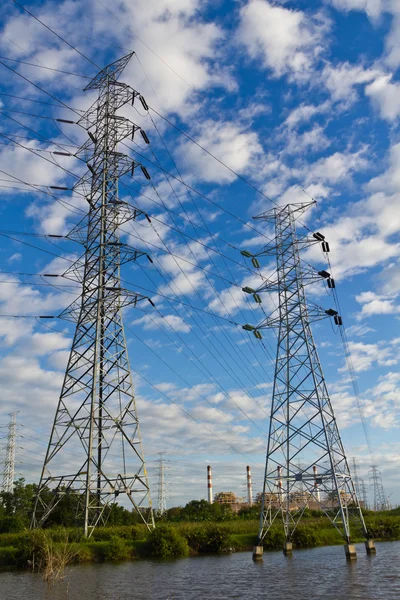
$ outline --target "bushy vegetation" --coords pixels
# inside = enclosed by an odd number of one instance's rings
[[[116,504],[111,508],[107,526],[96,528],[90,539],[84,538],[82,524],[76,523],[75,517],[76,499],[64,496],[45,529],[40,531],[29,531],[29,525],[36,487],[19,479],[15,484],[14,494],[0,493],[0,566],[34,567],[41,570],[49,580],[62,575],[65,565],[71,562],[90,562],[115,561],[146,557],[163,558],[175,558],[195,554],[228,552],[234,550],[250,550],[255,543],[258,528],[259,506],[255,506],[233,513],[229,505],[210,504],[204,500],[193,500],[184,507],[171,508],[158,520],[156,529],[150,533],[138,515]],[[294,533],[293,542],[295,547],[302,548],[343,543],[341,536],[321,512],[306,510],[302,521]],[[372,538],[379,540],[389,540],[400,539],[400,509],[379,513],[365,511],[366,524]],[[282,549],[284,540],[283,527],[276,520],[264,541],[264,550]],[[354,531],[354,541],[363,541],[362,532]]]
[[[147,545],[150,556],[158,558],[174,558],[189,556],[189,546],[187,540],[178,532],[176,528],[163,524],[161,524],[149,534]]]

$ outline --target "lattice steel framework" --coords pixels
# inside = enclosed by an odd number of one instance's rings
[[[265,291],[275,294],[279,306],[258,326],[245,325],[243,329],[252,330],[259,339],[263,328],[274,328],[278,329],[278,337],[268,442],[258,540],[260,547],[277,517],[281,515],[287,544],[291,542],[295,531],[307,507],[320,508],[350,545],[350,518],[354,517],[366,537],[368,535],[329,396],[313,336],[310,323],[332,315],[339,326],[342,320],[334,309],[325,310],[306,300],[305,286],[323,280],[331,287],[335,285],[329,273],[315,270],[300,259],[300,251],[322,241],[324,251],[330,250],[322,234],[298,236],[296,232],[296,220],[312,203],[302,203],[276,208],[255,218],[273,225],[276,237],[258,253],[241,252],[251,258],[257,267],[259,257],[276,257],[277,271],[257,289],[244,288],[245,292],[253,294],[257,302],[261,301],[261,293]]]
[[[365,484],[363,479],[359,476],[358,471],[357,462],[354,456],[352,460],[352,465],[353,479],[358,498],[362,504],[363,508],[368,508],[368,502]]]
[[[131,139],[139,129],[144,139],[149,140],[139,127],[116,113],[122,106],[133,103],[136,97],[145,102],[140,95],[129,86],[117,80],[132,55],[131,53],[103,69],[84,90],[98,90],[98,99],[77,123],[87,130],[89,138],[75,155],[87,162],[88,170],[73,189],[85,196],[89,204],[88,215],[73,228],[68,237],[84,245],[84,255],[65,272],[63,276],[82,282],[82,294],[59,317],[76,321],[75,333],[38,489],[31,526],[41,526],[66,494],[77,495],[77,523],[83,525],[85,535],[89,537],[96,525],[106,523],[110,507],[117,497],[124,493],[148,527],[154,526],[149,487],[142,446],[139,425],[121,310],[124,306],[134,306],[146,297],[121,287],[120,266],[145,255],[120,241],[119,229],[122,224],[141,216],[143,212],[118,199],[118,180],[122,175],[133,172],[138,165],[117,149],[118,143],[127,138]],[[149,178],[147,171],[141,166],[144,175]]]
[[[161,517],[165,513],[167,509],[166,498],[166,493],[165,472],[166,468],[164,458],[163,459],[164,452],[159,452],[160,458],[156,462],[158,465],[158,476],[157,495],[158,499],[157,506],[157,516]]]
[[[385,493],[383,485],[380,471],[376,465],[371,466],[371,484],[373,488],[374,503],[373,508],[374,511],[382,511],[388,509],[388,500]]]
[[[1,490],[12,494],[14,490],[15,464],[16,433],[16,416],[19,411],[10,412],[11,419],[8,425],[8,430],[6,452]]]

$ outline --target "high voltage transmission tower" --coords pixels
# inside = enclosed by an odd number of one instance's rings
[[[277,516],[282,519],[285,536],[284,553],[291,554],[293,535],[306,509],[315,508],[323,511],[346,541],[346,556],[351,559],[357,555],[351,540],[350,523],[352,517],[365,535],[367,551],[374,551],[374,545],[368,534],[359,503],[333,410],[313,337],[310,323],[332,315],[338,327],[342,324],[341,318],[334,309],[325,310],[306,300],[305,286],[325,280],[329,288],[335,287],[335,283],[328,272],[315,270],[300,259],[300,251],[320,242],[324,252],[329,252],[329,246],[322,234],[298,235],[296,231],[296,219],[314,203],[299,203],[275,208],[255,218],[275,227],[275,237],[257,254],[242,251],[243,256],[251,257],[254,266],[259,267],[259,257],[276,257],[277,271],[257,289],[247,287],[242,290],[253,295],[256,302],[260,303],[262,291],[278,295],[278,307],[257,326],[245,325],[244,329],[252,331],[258,339],[262,338],[261,330],[265,328],[278,328],[278,339],[267,451],[258,540],[253,555],[255,559],[262,557],[262,544]]]
[[[139,93],[117,80],[133,54],[129,54],[101,70],[84,90],[98,90],[98,98],[77,123],[87,131],[89,138],[75,154],[87,163],[88,171],[73,188],[88,201],[88,214],[75,226],[67,237],[84,245],[84,254],[64,273],[64,277],[79,281],[82,285],[82,295],[59,316],[77,323],[60,397],[42,471],[33,513],[32,526],[41,526],[65,495],[76,496],[76,523],[83,527],[85,535],[89,537],[96,525],[106,523],[111,504],[121,495],[125,495],[149,528],[154,526],[149,487],[143,452],[121,309],[127,306],[135,306],[142,300],[151,300],[137,293],[121,288],[120,266],[146,255],[122,242],[119,235],[119,226],[146,214],[118,198],[118,178],[140,167],[145,177],[150,178],[146,169],[118,151],[118,143],[139,131],[148,144],[146,133],[128,119],[117,114],[118,109],[139,99],[145,107],[145,101]]]
[[[8,430],[6,452],[3,475],[1,490],[12,494],[14,490],[15,464],[16,433],[16,416],[19,411],[10,412],[11,419],[8,425]]]
[[[166,491],[165,472],[166,468],[164,459],[163,457],[165,453],[163,452],[159,452],[160,458],[156,461],[155,461],[158,465],[158,474],[157,497],[158,498],[157,505],[157,516],[161,517],[165,513],[167,509],[166,500]]]
[[[366,489],[364,481],[360,476],[359,478],[357,463],[355,457],[353,457],[352,460],[353,479],[356,490],[358,497],[363,508],[368,508],[368,505]]]
[[[374,464],[371,468],[371,484],[373,488],[373,494],[374,500],[373,511],[380,511],[387,510],[388,506],[388,501],[384,491],[381,474],[377,466]]]

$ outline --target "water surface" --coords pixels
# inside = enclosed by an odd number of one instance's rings
[[[296,551],[291,558],[284,557],[281,552],[265,552],[263,563],[253,563],[251,553],[245,552],[226,555],[196,557],[167,562],[143,561],[113,564],[82,565],[70,568],[65,581],[51,588],[41,580],[40,576],[26,572],[0,573],[0,600],[59,600],[67,598],[71,600],[216,600],[236,599],[263,600],[400,600],[400,542],[377,543],[377,556],[366,556],[363,545],[357,545],[358,561],[346,562],[343,547],[337,546]]]

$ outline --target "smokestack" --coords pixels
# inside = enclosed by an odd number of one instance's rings
[[[317,466],[315,465],[313,466],[314,478],[314,485],[316,492],[316,497],[318,502],[320,502],[320,493],[319,486],[317,482]]]
[[[208,501],[211,505],[213,503],[212,484],[212,473],[211,466],[207,466],[207,470],[208,490]]]
[[[249,506],[252,506],[253,503],[252,486],[251,471],[250,466],[248,466],[246,467],[247,473],[247,486],[248,498],[248,502]]]

